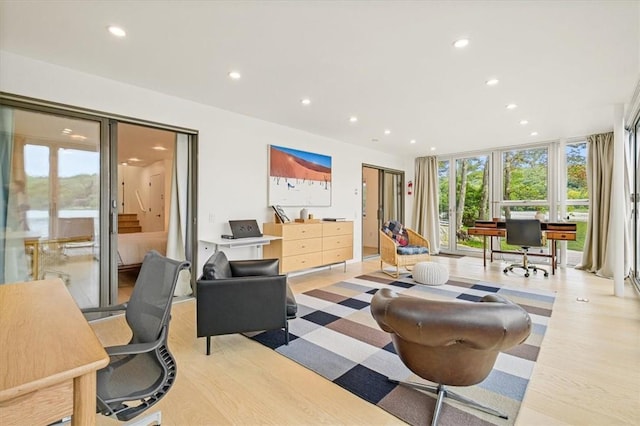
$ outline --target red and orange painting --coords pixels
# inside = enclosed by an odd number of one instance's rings
[[[269,145],[269,205],[294,206],[331,206],[331,185],[332,181],[331,158],[332,157],[273,145]]]

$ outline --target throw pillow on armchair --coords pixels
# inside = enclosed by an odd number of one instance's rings
[[[409,241],[408,234],[404,226],[400,222],[396,221],[388,221],[383,224],[382,229],[384,233],[394,240],[396,244],[402,247],[407,246]]]

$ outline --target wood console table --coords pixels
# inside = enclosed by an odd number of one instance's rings
[[[72,425],[86,425],[95,424],[96,408],[96,371],[109,363],[109,357],[62,281],[58,278],[31,282],[0,285],[0,424],[4,426],[15,425],[46,425],[72,415]]]
[[[538,253],[528,253],[529,256],[538,256],[551,258],[552,275],[554,274],[557,267],[557,255],[556,257],[557,246],[556,242],[559,240],[570,241],[576,240],[577,225],[574,223],[567,223],[563,222],[557,223],[541,222],[541,227],[545,234],[547,239],[551,241],[551,247],[550,254]],[[486,268],[487,236],[490,240],[490,261],[493,262],[493,253],[518,253],[511,251],[505,251],[493,248],[493,243],[494,237],[506,237],[506,222],[502,221],[495,222],[493,221],[483,221],[477,220],[474,227],[468,229],[469,235],[483,236],[483,264]]]

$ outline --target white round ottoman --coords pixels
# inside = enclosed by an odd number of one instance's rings
[[[432,262],[419,262],[414,267],[412,272],[414,281],[421,284],[430,285],[441,285],[446,283],[449,279],[449,273],[446,267],[438,263]]]

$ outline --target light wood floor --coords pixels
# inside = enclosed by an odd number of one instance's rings
[[[469,257],[458,259],[440,257],[433,259],[448,266],[451,275],[556,292],[557,296],[547,332],[517,420],[517,425],[635,425],[640,423],[640,300],[628,283],[623,298],[614,297],[612,281],[572,269],[560,269],[555,275],[545,279],[541,274],[527,278],[513,274],[505,275],[498,261],[483,269],[481,259]],[[195,302],[189,300],[173,305],[170,335],[170,347],[177,360],[178,370],[176,383],[165,398],[149,411],[162,410],[163,425],[273,424],[281,425],[350,424],[402,424],[398,419],[271,350],[240,335],[213,337],[212,356],[205,356],[205,338],[195,339]],[[288,279],[295,293],[332,284],[342,279],[379,269],[379,261],[349,264],[345,274],[342,266]],[[92,324],[104,344],[126,343],[128,336],[116,338],[124,325],[121,317]],[[118,424],[111,419],[98,415],[98,425]],[[586,298],[589,302],[580,302],[577,298]]]

